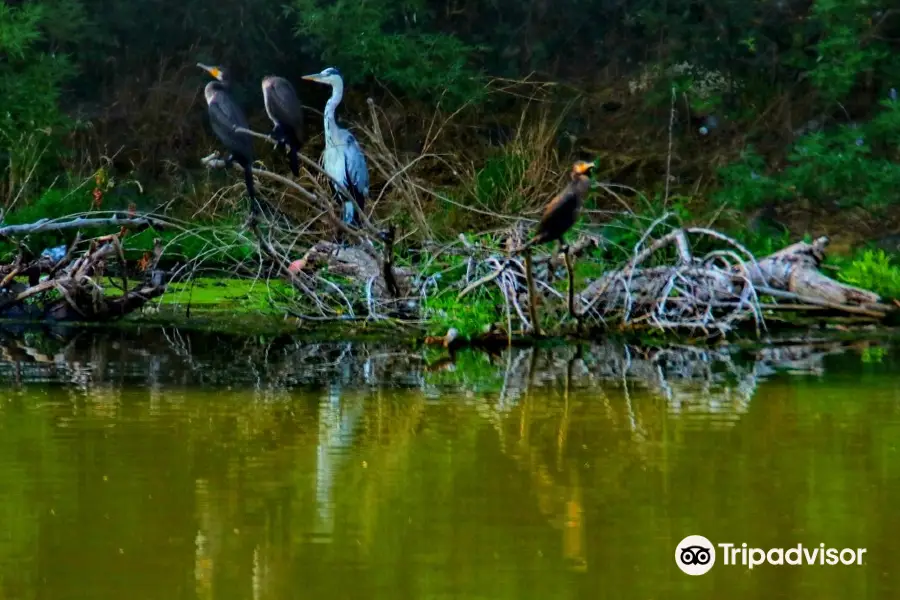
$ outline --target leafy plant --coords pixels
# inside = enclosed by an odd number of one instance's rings
[[[46,52],[40,44],[45,41],[45,34],[42,29],[47,17],[47,5],[39,2],[29,2],[15,8],[8,3],[0,4],[0,50],[6,58],[0,66],[0,104],[3,108],[0,123],[4,130],[32,130],[60,125],[64,120],[58,104],[61,85],[72,73],[71,65],[64,55]]]
[[[890,257],[882,250],[877,249],[873,250],[866,250],[839,271],[838,278],[846,283],[869,290],[888,298],[900,298],[900,267],[892,263]]]
[[[810,80],[826,103],[836,103],[850,93],[861,75],[878,67],[892,56],[886,41],[870,37],[873,15],[878,15],[878,1],[842,0],[815,0],[811,12],[811,20],[820,32],[820,36],[814,47],[814,58],[806,65]]]
[[[61,110],[59,103],[62,85],[74,75],[73,65],[66,55],[54,50],[54,42],[74,34],[68,25],[77,25],[80,6],[75,0],[51,0],[40,2],[28,2],[15,6],[10,3],[0,4],[0,52],[5,57],[0,66],[0,161],[5,172],[1,191],[7,203],[31,192],[37,181],[49,175],[53,160],[61,151],[58,142],[70,123]],[[70,19],[71,23],[62,22],[60,16]]]

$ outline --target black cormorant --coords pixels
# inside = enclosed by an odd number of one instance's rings
[[[557,240],[562,244],[562,239],[564,235],[576,222],[585,197],[591,186],[589,175],[596,164],[592,162],[578,161],[573,165],[570,175],[571,180],[563,191],[552,198],[546,206],[534,237],[525,244],[522,249],[528,248],[534,245]]]
[[[249,134],[235,131],[235,128],[249,129],[249,124],[242,110],[229,94],[230,81],[223,67],[205,65],[198,62],[197,66],[205,70],[217,80],[206,84],[204,92],[211,126],[216,136],[226,147],[230,153],[225,160],[226,166],[230,168],[233,162],[237,162],[244,170],[246,188],[250,199],[252,213],[258,213],[258,207],[253,179],[252,168],[254,158],[252,140]]]
[[[287,144],[289,151],[290,169],[294,176],[299,176],[299,165],[298,154],[303,142],[303,129],[304,125],[302,105],[292,84],[284,78],[275,76],[267,76],[262,81],[262,88],[265,107],[267,113],[274,126],[271,136],[277,143],[277,149],[282,150]]]

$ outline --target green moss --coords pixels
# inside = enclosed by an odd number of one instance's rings
[[[288,301],[294,297],[294,292],[289,284],[276,280],[270,281],[239,279],[198,278],[186,283],[179,282],[170,284],[165,294],[159,299],[158,304],[171,307],[190,305],[192,310],[234,312],[244,314],[268,314],[274,312],[274,307],[280,302]],[[285,311],[276,311],[281,315]]]
[[[193,315],[234,315],[242,320],[255,315],[266,318],[273,316],[283,318],[286,312],[280,305],[294,298],[294,290],[285,282],[274,280],[270,281],[228,278],[207,278],[196,278],[192,282],[176,282],[168,285],[166,293],[149,304],[153,309],[144,313],[159,311],[171,315],[189,312]],[[122,280],[117,277],[107,277],[100,281],[107,295],[113,298],[122,294]],[[133,288],[137,282],[129,282],[129,288]]]

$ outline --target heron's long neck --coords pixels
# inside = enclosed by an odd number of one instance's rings
[[[336,134],[337,130],[337,125],[335,116],[336,110],[342,99],[343,91],[343,85],[341,81],[337,81],[332,86],[332,94],[326,104],[324,112],[324,125],[326,137],[330,138]]]

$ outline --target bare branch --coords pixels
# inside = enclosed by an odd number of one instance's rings
[[[124,217],[114,216],[106,218],[88,218],[80,217],[73,219],[62,220],[42,219],[34,223],[14,225],[8,225],[0,227],[0,236],[9,237],[19,235],[26,235],[54,231],[60,231],[70,229],[81,229],[107,227],[117,227],[134,228],[149,227],[164,228],[168,225],[166,221],[152,217]]]

